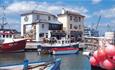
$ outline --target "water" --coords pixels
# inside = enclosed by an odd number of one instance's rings
[[[43,60],[48,60],[54,58],[58,58],[59,56],[62,60],[60,68],[60,70],[91,70],[90,64],[89,63],[88,58],[80,54],[65,55],[55,55],[57,56],[53,55],[40,55],[36,52],[22,52],[20,53],[6,53],[8,54],[4,53],[0,53],[0,66],[3,65],[14,64],[23,63],[23,60],[27,59],[31,62]]]

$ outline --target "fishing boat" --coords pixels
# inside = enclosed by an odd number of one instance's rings
[[[78,48],[68,47],[64,47],[66,48],[52,48],[51,51],[52,54],[73,54],[78,52]]]
[[[4,26],[9,24],[7,23],[6,19],[6,16],[4,15],[6,15],[4,11],[6,8],[5,6],[1,7],[3,8],[3,14],[2,12],[3,16],[0,17],[2,17],[2,21],[1,19],[2,23],[0,23],[0,28],[1,26],[0,31],[0,52],[13,52],[11,51],[15,52],[14,51],[24,50],[24,49],[26,45],[26,39],[22,38],[15,38],[16,33],[15,30],[8,28],[10,29],[5,29]],[[9,25],[9,27],[10,27],[10,26]]]
[[[11,52],[20,51],[24,50],[24,49],[26,45],[26,39],[22,38],[15,38],[17,39],[14,38],[15,34],[14,32],[8,29],[0,29],[0,52]]]
[[[36,62],[32,62],[30,64],[28,60],[25,60],[23,64],[7,65],[3,66],[0,67],[0,70],[60,70],[61,59],[59,58],[56,59],[53,61],[54,60],[50,61],[46,61]]]

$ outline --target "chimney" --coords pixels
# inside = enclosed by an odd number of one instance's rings
[[[66,11],[63,7],[62,10],[61,14],[64,14]]]

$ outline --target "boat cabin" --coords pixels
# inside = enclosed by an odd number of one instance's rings
[[[4,39],[7,38],[14,38],[16,33],[16,30],[6,29],[0,29],[0,38]]]

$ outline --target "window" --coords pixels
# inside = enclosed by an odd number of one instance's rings
[[[3,35],[3,39],[5,36],[6,35]]]
[[[51,20],[51,18],[52,17],[48,16],[48,20]]]
[[[8,35],[5,36],[8,38]]]
[[[79,17],[79,22],[81,22],[81,17]]]
[[[70,29],[72,29],[72,24],[70,24]]]
[[[74,21],[77,22],[78,20],[76,16],[75,15]]]
[[[48,35],[46,35],[46,38],[48,38]]]
[[[70,37],[68,34],[68,39]]]
[[[77,29],[79,27],[75,26],[74,25],[74,29]]]
[[[70,20],[72,20],[72,16],[70,16]]]
[[[10,35],[10,39],[12,36],[13,35]]]
[[[42,28],[44,28],[44,24],[42,24]]]
[[[81,29],[81,25],[79,25],[79,29]]]
[[[44,33],[40,33],[39,36],[40,37],[44,37]]]
[[[48,38],[48,33],[46,33],[46,38]]]
[[[25,22],[29,21],[28,20],[28,16],[25,16],[24,19]]]
[[[37,14],[37,20],[41,19],[40,18],[39,14],[38,16]]]

